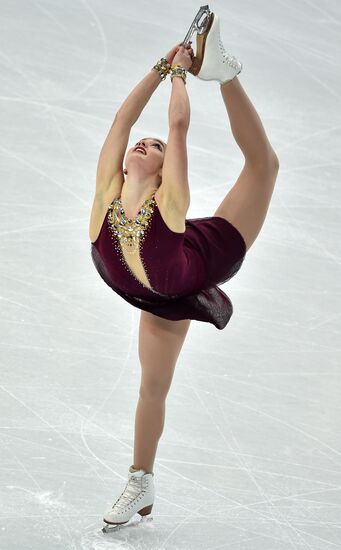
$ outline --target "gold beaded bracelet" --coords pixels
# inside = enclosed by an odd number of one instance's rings
[[[185,84],[186,84],[186,80],[187,70],[182,66],[178,64],[171,66],[170,70],[171,80],[172,81],[175,76],[178,76],[182,78]]]
[[[171,67],[167,60],[167,59],[162,57],[161,59],[157,61],[157,63],[152,67],[157,71],[158,71],[161,77],[161,81],[165,80],[166,77],[169,72]]]

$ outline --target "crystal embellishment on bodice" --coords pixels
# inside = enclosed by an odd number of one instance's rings
[[[127,218],[122,205],[121,198],[114,199],[109,208],[109,222],[110,228],[113,234],[124,248],[127,253],[132,254],[136,253],[140,248],[141,243],[144,241],[149,224],[154,211],[155,203],[154,195],[150,198],[145,200],[141,208],[136,217],[132,218]]]
[[[139,284],[156,294],[164,295],[152,288],[146,265],[143,258],[143,247],[141,246],[145,239],[148,230],[151,224],[151,220],[155,209],[156,203],[153,192],[152,197],[146,199],[136,217],[132,218],[127,218],[122,205],[121,198],[115,198],[109,206],[107,220],[111,239],[119,257],[120,261],[124,267]],[[135,272],[136,268],[140,273],[138,278]],[[143,272],[141,274],[141,267]]]

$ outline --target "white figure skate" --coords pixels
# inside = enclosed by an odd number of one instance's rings
[[[102,530],[105,533],[115,530],[119,530],[123,524],[127,524],[132,517],[137,513],[141,516],[139,522],[152,520],[151,511],[153,506],[155,493],[154,488],[153,472],[147,473],[143,469],[136,471],[131,465],[128,475],[128,481],[125,489],[113,506],[104,516],[103,520],[105,524]]]
[[[203,80],[215,80],[222,84],[230,81],[241,72],[243,65],[236,57],[226,52],[220,36],[220,24],[219,17],[209,10],[208,4],[201,7],[190,27],[183,42],[185,45],[189,42],[193,34],[197,31],[196,40],[196,52],[189,70],[193,75]],[[203,14],[205,18],[201,24],[198,22]]]

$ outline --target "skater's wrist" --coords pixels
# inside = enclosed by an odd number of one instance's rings
[[[165,80],[166,77],[169,72],[171,67],[166,58],[162,57],[157,62],[152,68],[153,69],[158,72],[161,78],[161,81]]]
[[[170,74],[172,83],[174,77],[181,77],[186,85],[187,69],[183,65],[177,64],[172,64],[172,65],[168,62],[166,58],[162,57],[157,62],[152,68],[154,70],[160,74],[161,81],[165,80],[167,74]]]
[[[176,77],[181,77],[185,84],[186,84],[187,71],[185,67],[179,64],[172,64],[170,70],[171,82],[173,82],[173,78]]]

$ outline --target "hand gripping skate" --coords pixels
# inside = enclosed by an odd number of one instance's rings
[[[197,32],[196,39],[196,52],[193,58],[192,64],[188,71],[202,80],[217,80],[221,85],[231,80],[241,72],[243,64],[233,56],[226,52],[220,36],[220,24],[218,16],[209,10],[208,4],[200,8],[186,35],[183,44],[188,43],[194,32]],[[205,15],[203,22],[199,24],[200,19],[202,15]]]
[[[101,531],[104,533],[119,530],[123,525],[128,523],[131,518],[137,513],[141,516],[139,522],[152,520],[151,511],[153,507],[154,499],[154,484],[153,480],[154,472],[147,473],[141,469],[136,471],[131,468],[129,470],[128,481],[125,489],[110,510],[104,516],[103,520],[105,524]]]

